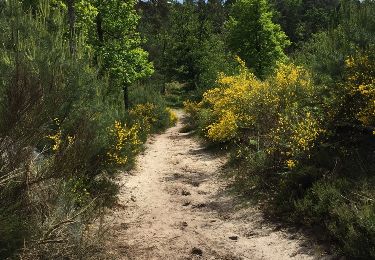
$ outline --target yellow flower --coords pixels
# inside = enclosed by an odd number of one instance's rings
[[[230,111],[229,111],[224,114],[219,122],[212,124],[207,127],[208,132],[207,133],[207,137],[215,141],[226,141],[234,137],[236,133],[238,127],[237,126],[235,114]]]
[[[47,138],[51,139],[54,143],[52,147],[52,150],[55,151],[59,150],[60,147],[62,142],[62,133],[60,129],[56,134],[52,135],[48,135]]]
[[[62,141],[62,131],[60,129],[60,122],[58,118],[54,118],[53,120],[58,127],[59,130],[54,134],[50,135],[49,135],[46,137],[54,142],[54,143],[52,147],[53,152],[54,151],[58,151],[61,145]]]
[[[178,119],[177,115],[172,109],[168,108],[167,107],[167,111],[169,115],[169,120],[171,125],[175,125],[177,123]]]
[[[291,169],[295,168],[296,166],[296,162],[293,160],[287,160],[286,163],[288,168]]]
[[[138,134],[140,130],[140,124],[135,124],[130,128],[125,125],[122,125],[120,121],[115,121],[113,129],[109,130],[115,139],[115,142],[107,153],[109,160],[119,165],[123,166],[127,164],[130,156],[137,152],[138,146],[142,143],[139,138]]]

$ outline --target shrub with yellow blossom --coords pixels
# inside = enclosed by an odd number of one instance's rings
[[[241,63],[240,74],[232,76],[220,75],[218,81],[218,87],[207,91],[203,96],[203,99],[199,105],[201,107],[208,107],[210,110],[215,121],[204,127],[207,130],[206,135],[214,141],[227,141],[235,137],[237,133],[236,132],[241,129],[251,129],[256,128],[258,122],[262,120],[263,116],[263,110],[257,105],[264,106],[269,106],[268,100],[262,98],[267,94],[268,84],[259,80]],[[267,103],[261,103],[257,101],[261,99]]]
[[[146,133],[146,136],[149,132],[150,133],[152,125],[157,121],[157,119],[155,115],[155,111],[156,107],[154,104],[150,103],[145,103],[143,104],[138,104],[133,107],[129,112],[132,121],[137,123],[142,126],[142,131]]]
[[[58,118],[55,118],[53,121],[57,128],[57,132],[56,130],[53,134],[48,135],[47,138],[53,142],[52,147],[51,147],[54,152],[58,151],[61,145],[62,141],[62,132],[60,126],[60,122]]]
[[[218,86],[204,93],[201,103],[185,102],[185,108],[190,115],[196,117],[205,136],[213,142],[226,142],[230,141],[239,145],[240,154],[246,161],[250,153],[263,151],[275,167],[293,169],[298,163],[299,158],[308,155],[316,141],[323,132],[320,119],[309,106],[315,95],[310,73],[302,67],[291,64],[279,64],[275,72],[268,79],[263,81],[259,79],[245,67],[244,63],[240,61],[239,74],[231,76],[220,75],[217,82]],[[209,119],[203,120],[198,118],[204,116]],[[243,151],[247,151],[245,155]]]
[[[139,137],[140,125],[136,123],[132,127],[128,127],[124,124],[116,120],[113,126],[109,131],[114,141],[112,145],[107,153],[109,160],[113,163],[120,166],[126,166],[133,159],[135,155],[139,150],[140,146],[142,143]]]
[[[231,139],[235,137],[236,136],[236,132],[238,127],[236,121],[236,115],[232,112],[227,110],[226,114],[225,114],[220,117],[220,121],[216,122],[212,124],[207,127],[207,137],[214,141],[226,141]]]
[[[145,142],[148,134],[157,132],[175,124],[177,121],[177,116],[171,109],[159,104],[155,104],[148,102],[145,103],[137,104],[129,111],[129,120],[132,124],[137,123],[140,127],[140,131],[139,135],[141,140]]]
[[[171,126],[176,124],[178,120],[178,115],[177,117],[176,111],[175,113],[172,109],[168,108],[165,110],[168,112],[169,118],[168,116],[169,121],[169,125],[171,125]]]
[[[185,109],[186,113],[188,113],[190,117],[195,118],[198,114],[200,109],[199,104],[190,100],[187,100],[183,102],[184,107],[184,111]]]
[[[293,169],[301,155],[308,155],[314,146],[317,139],[324,131],[321,126],[320,121],[309,112],[304,113],[296,111],[288,112],[281,114],[275,128],[271,130],[271,134],[270,136],[271,140],[270,145],[267,149],[278,155],[279,161],[281,164],[285,161],[288,168]]]
[[[55,152],[59,151],[62,147],[65,142],[68,147],[74,144],[75,138],[74,136],[63,136],[63,134],[61,124],[59,119],[57,118],[56,117],[53,121],[57,130],[54,131],[54,133],[46,136],[48,140],[49,139],[53,143],[51,147],[52,151]]]
[[[374,54],[369,52],[359,53],[355,55],[348,57],[345,62],[347,74],[347,85],[350,96],[354,105],[349,109],[354,113],[355,118],[360,121],[363,125],[368,126],[375,127],[375,59]]]

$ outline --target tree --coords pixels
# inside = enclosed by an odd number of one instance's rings
[[[167,3],[163,0],[146,2],[142,2],[138,4],[139,10],[143,16],[141,20],[140,27],[142,34],[148,39],[144,46],[150,53],[151,60],[154,61],[156,72],[154,76],[154,82],[159,81],[163,85],[168,82],[177,81],[181,83],[185,83],[189,90],[200,90],[210,88],[214,85],[218,72],[229,72],[233,64],[233,58],[229,53],[226,48],[222,34],[224,21],[226,17],[225,7],[220,0],[200,1],[187,1],[183,3]]]
[[[95,4],[98,11],[96,19],[97,36],[93,44],[100,61],[100,67],[104,72],[108,72],[112,83],[116,87],[122,87],[124,96],[124,101],[125,109],[129,109],[129,102],[128,89],[130,84],[139,79],[153,74],[153,68],[152,64],[148,62],[148,53],[141,48],[141,38],[138,32],[136,31],[139,18],[134,8],[136,1],[132,1],[110,0],[103,3],[99,1]]]
[[[67,18],[69,31],[68,31],[71,53],[75,53],[76,43],[79,38],[83,39],[88,47],[93,50],[97,65],[102,75],[108,74],[110,79],[112,88],[110,92],[117,97],[122,88],[124,96],[125,109],[129,108],[128,91],[129,85],[141,78],[149,76],[153,73],[153,66],[148,60],[148,53],[141,48],[142,39],[137,31],[137,27],[139,19],[135,9],[136,0],[122,1],[124,0],[109,0],[104,2],[100,0],[55,0],[50,2],[51,6],[65,10]],[[27,8],[31,8],[35,12],[38,8],[39,0],[20,0]]]
[[[171,10],[174,3],[171,3],[166,0],[154,0],[150,1],[139,1],[137,5],[137,11],[141,17],[138,28],[141,35],[145,40],[143,43],[143,47],[149,54],[149,58],[153,63],[155,71],[150,79],[152,81],[152,85],[162,93],[165,93],[165,84],[167,80],[166,73],[166,66],[165,66],[167,59],[165,50],[171,42],[168,34],[170,23],[169,19]]]
[[[257,76],[263,77],[270,72],[277,62],[286,58],[284,50],[290,43],[285,34],[281,29],[280,25],[273,23],[272,19],[273,13],[270,9],[267,0],[239,0],[233,4],[230,17],[227,23],[228,35],[228,43],[231,49],[239,55],[246,63],[251,68],[252,68]]]
[[[335,19],[337,11],[340,5],[340,0],[332,0],[326,1],[318,0],[270,0],[271,3],[277,11],[276,19],[292,42],[292,49],[296,48],[298,43],[306,41],[315,33],[328,29],[333,23],[337,23]]]
[[[75,38],[74,40],[75,32],[75,11],[74,0],[66,0],[66,3],[68,12],[69,30],[69,42],[71,54],[75,52]]]

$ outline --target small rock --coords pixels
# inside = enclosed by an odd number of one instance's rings
[[[238,240],[238,236],[234,235],[232,236],[230,236],[229,239],[236,241]]]
[[[194,247],[191,252],[191,254],[201,256],[203,255],[203,251],[201,249]]]
[[[191,184],[193,187],[199,187],[200,185],[200,183],[195,181],[192,181]]]
[[[206,204],[205,203],[202,203],[198,204],[192,207],[195,208],[202,208],[206,207]]]
[[[247,233],[246,236],[246,237],[250,237],[258,235],[258,233],[254,231],[251,231]]]
[[[192,203],[188,202],[186,202],[181,206],[184,206],[185,207],[190,205]]]
[[[181,193],[183,196],[188,196],[192,194],[188,191],[184,190],[183,189]]]
[[[188,225],[188,223],[186,222],[182,222],[181,224],[183,227],[187,227]]]
[[[121,223],[120,225],[122,229],[128,229],[129,228],[129,224],[127,223]]]

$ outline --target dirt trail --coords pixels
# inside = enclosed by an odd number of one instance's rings
[[[225,162],[225,158],[208,153],[195,138],[188,134],[179,132],[183,126],[181,119],[176,126],[159,135],[150,138],[146,146],[145,152],[138,157],[136,169],[122,177],[121,182],[120,205],[110,216],[113,225],[111,239],[108,250],[119,259],[278,259],[323,259],[317,248],[309,243],[302,235],[297,233],[293,234],[266,222],[260,211],[253,207],[243,209],[236,209],[234,198],[224,192],[225,184],[218,176],[221,168]],[[179,111],[179,116],[183,118],[183,113]]]

